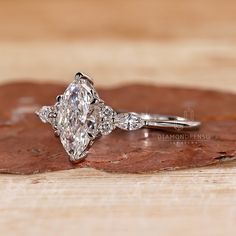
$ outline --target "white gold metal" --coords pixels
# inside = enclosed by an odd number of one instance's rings
[[[56,103],[52,106],[43,106],[40,110],[36,112],[42,122],[51,124],[54,129],[55,135],[59,137],[64,148],[68,154],[71,161],[76,162],[86,157],[89,149],[96,139],[104,135],[110,134],[114,129],[118,128],[129,131],[136,130],[142,128],[149,128],[170,131],[178,131],[193,130],[200,127],[200,122],[196,121],[192,121],[182,117],[161,115],[157,114],[152,114],[129,112],[119,112],[106,105],[102,99],[100,99],[94,87],[93,81],[86,75],[79,72],[75,76],[74,81],[70,84],[62,95],[57,96]]]

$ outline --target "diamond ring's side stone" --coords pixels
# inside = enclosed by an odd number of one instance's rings
[[[111,133],[114,129],[115,128],[114,123],[114,117],[115,113],[113,109],[110,107],[103,104],[100,114],[101,120],[99,127],[100,131],[102,135],[107,135]]]
[[[116,115],[114,121],[116,126],[121,129],[126,130],[136,130],[141,128],[145,125],[145,121],[140,117],[134,113],[120,113]]]
[[[43,106],[40,110],[35,113],[39,116],[39,117],[42,122],[45,123],[49,123],[53,125],[54,125],[54,123],[56,116],[55,108],[52,106]]]

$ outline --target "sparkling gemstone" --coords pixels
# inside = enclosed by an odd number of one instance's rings
[[[49,122],[50,118],[49,119],[49,115],[52,111],[52,107],[48,106],[44,106],[37,112],[36,112],[42,122],[45,123]]]
[[[113,121],[114,112],[112,108],[108,106],[104,106],[103,108],[102,106],[101,113],[101,119],[100,130],[103,135],[107,135],[110,134],[115,127],[114,126],[114,119]]]
[[[144,126],[144,122],[139,116],[134,113],[119,113],[121,114],[117,114],[115,118],[115,122],[116,126],[122,129],[127,130],[136,130]]]
[[[106,120],[102,121],[102,122],[100,126],[100,130],[103,135],[107,135],[111,133],[114,128],[113,122],[107,121],[109,120]]]
[[[91,134],[95,137],[97,132],[96,125],[96,116],[97,114],[93,107],[92,103],[97,95],[92,85],[86,80],[76,80],[70,84],[62,96],[60,101],[58,105],[57,118],[57,128],[59,132],[61,141],[65,149],[70,156],[71,160],[77,160],[81,158],[86,154],[86,150],[90,143],[91,139]]]
[[[111,107],[107,106],[106,106],[102,109],[103,115],[103,117],[108,119],[112,118],[113,114],[113,109]]]
[[[87,131],[90,137],[94,138],[98,135],[99,129],[98,130],[98,125],[100,121],[100,117],[99,113],[100,111],[100,107],[95,105],[91,104],[90,111],[88,115],[86,123],[87,125]]]

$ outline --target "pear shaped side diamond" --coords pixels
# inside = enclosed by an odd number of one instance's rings
[[[44,123],[48,123],[47,122],[51,123],[51,119],[54,118],[50,115],[53,114],[53,108],[50,106],[43,106],[40,110],[35,113],[39,116],[40,120]]]
[[[142,120],[139,116],[134,113],[119,113],[121,114],[117,114],[117,116],[115,118],[115,125],[119,128],[125,130],[136,130],[142,128],[145,124],[144,120]]]

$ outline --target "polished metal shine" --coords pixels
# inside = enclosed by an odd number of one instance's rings
[[[86,157],[89,149],[96,139],[104,135],[108,135],[116,128],[118,128],[129,131],[136,130],[142,128],[150,128],[169,131],[177,131],[193,130],[199,128],[200,122],[196,121],[192,121],[182,117],[130,112],[119,112],[114,110],[103,101],[99,96],[94,87],[93,81],[87,76],[81,73],[77,73],[73,82],[70,84],[62,95],[57,96],[55,105],[51,106],[43,106],[40,110],[36,112],[42,122],[51,124],[55,131],[56,136],[60,137],[61,143],[68,154],[72,162],[77,162]]]

